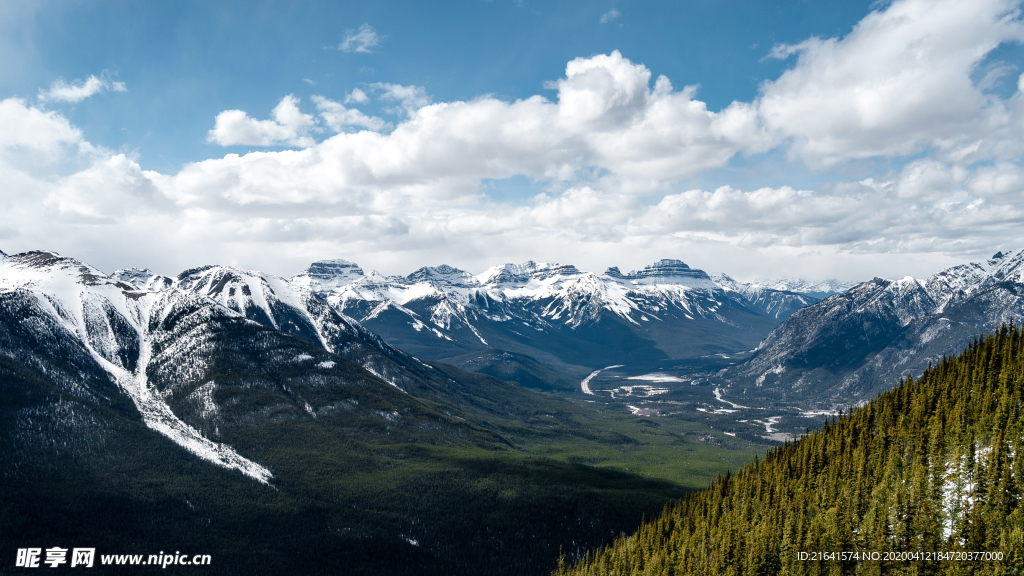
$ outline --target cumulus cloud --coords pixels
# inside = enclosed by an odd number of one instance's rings
[[[911,163],[890,180],[840,183],[814,191],[785,187],[742,190],[727,186],[665,193],[653,204],[631,193],[578,184],[544,193],[519,206],[491,202],[479,195],[479,179],[441,169],[432,177],[407,178],[391,153],[372,149],[390,136],[369,132],[337,135],[309,149],[232,155],[191,164],[172,176],[144,170],[132,158],[86,145],[80,133],[62,117],[15,100],[0,101],[2,126],[36,125],[37,140],[0,140],[0,181],[22,195],[7,194],[2,200],[17,229],[4,232],[19,245],[62,249],[103,264],[117,258],[150,264],[162,258],[168,270],[209,261],[234,262],[288,274],[314,258],[336,256],[362,260],[368,266],[409,267],[437,259],[438,250],[454,263],[477,270],[498,260],[534,258],[565,259],[596,270],[615,262],[634,266],[669,254],[714,269],[714,255],[729,254],[733,262],[756,253],[764,261],[793,259],[794,254],[829,254],[888,253],[985,251],[994,243],[1020,241],[1024,212],[1024,177],[1018,165],[1002,164],[972,170],[927,159]],[[56,178],[50,173],[31,174],[10,159],[27,145],[43,157],[60,156],[86,165]],[[372,156],[353,163],[359,150],[369,150]],[[117,238],[137,238],[129,247]]]
[[[978,0],[970,3],[953,0],[901,0],[863,18],[845,38],[813,38],[792,46],[775,46],[770,55],[776,57],[798,56],[796,64],[777,79],[763,84],[757,111],[767,127],[792,141],[791,154],[815,166],[830,166],[847,160],[880,156],[905,156],[932,149],[944,159],[979,159],[983,156],[1008,152],[997,148],[1018,137],[1020,132],[977,145],[995,130],[1010,128],[1010,104],[989,97],[970,77],[981,61],[1001,43],[1024,41],[1024,28],[1016,2],[1004,0]]]
[[[322,162],[323,194],[336,194],[339,189],[371,189],[395,195],[407,185],[430,197],[449,198],[476,194],[481,179],[522,175],[544,181],[570,181],[596,171],[604,176],[606,187],[641,192],[664,188],[672,180],[725,165],[735,153],[766,151],[772,140],[757,124],[756,112],[749,104],[737,103],[718,113],[709,111],[704,103],[695,99],[692,87],[676,91],[666,77],[660,77],[652,84],[650,70],[615,53],[576,59],[567,64],[565,77],[551,85],[557,90],[557,102],[538,96],[512,102],[486,97],[470,101],[431,103],[423,87],[374,84],[382,99],[397,102],[406,118],[389,133],[345,133],[345,126],[382,130],[382,121],[323,97],[314,100],[326,124],[339,133],[324,140],[303,156],[303,162]],[[268,144],[306,135],[280,121],[256,121],[237,110],[218,115],[217,126],[211,133],[211,141]],[[230,170],[249,170],[253,163],[277,163],[268,155],[231,165]],[[308,128],[313,120],[307,119],[300,126]]]
[[[284,97],[272,111],[273,120],[255,120],[242,110],[226,110],[217,115],[214,128],[208,132],[207,141],[223,146],[239,145],[270,146],[282,144],[305,147],[312,146],[315,142],[309,133],[316,129],[316,120],[312,115],[303,113],[298,109],[299,99],[291,95]]]
[[[102,158],[98,158],[86,168],[59,180],[46,196],[42,206],[55,211],[63,223],[102,224],[115,224],[138,217],[147,212],[156,215],[176,212],[173,203],[160,192],[152,179],[148,177],[138,164],[123,154],[115,154]]]
[[[128,92],[124,82],[110,80],[104,73],[101,78],[91,74],[85,81],[77,80],[69,84],[62,79],[58,79],[52,83],[49,89],[39,89],[38,99],[43,102],[52,101],[61,102],[78,103],[102,91]]]
[[[898,195],[905,198],[923,201],[935,201],[951,199],[967,179],[969,174],[963,166],[949,165],[930,159],[922,159],[913,162],[904,167],[895,184],[895,190]]]
[[[373,48],[379,46],[381,38],[372,26],[364,22],[357,30],[347,30],[343,41],[338,45],[338,49],[344,52],[367,53],[371,53]]]
[[[995,165],[978,167],[966,187],[974,195],[978,197],[992,200],[1007,199],[1014,200],[1015,195],[1024,194],[1024,170],[1018,165],[1011,163],[1000,163]]]
[[[0,149],[8,152],[21,148],[33,150],[52,156],[61,148],[68,145],[77,145],[85,143],[80,129],[75,127],[64,117],[56,112],[43,110],[29,105],[22,99],[11,98],[0,101]]]
[[[607,12],[603,14],[600,20],[600,24],[606,24],[611,22],[618,18],[621,14],[619,10],[613,8]]]
[[[345,96],[344,103],[349,104],[351,103],[364,104],[370,101],[370,99],[366,93],[362,90],[358,88],[353,88],[353,90]]]

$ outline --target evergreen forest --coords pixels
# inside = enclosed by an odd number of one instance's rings
[[[707,488],[666,507],[661,515],[645,523],[632,536],[622,536],[603,549],[577,559],[563,557],[555,573],[559,576],[654,575],[738,575],[1024,574],[1024,509],[1020,506],[1024,485],[1024,459],[1018,455],[1024,436],[1022,393],[1024,386],[1024,330],[1012,324],[972,343],[961,355],[942,359],[916,379],[908,377],[899,387],[830,420],[823,428],[773,449],[735,474],[725,473]]]

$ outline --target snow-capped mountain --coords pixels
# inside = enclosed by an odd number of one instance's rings
[[[318,261],[291,283],[323,295],[338,310],[360,322],[401,349],[426,358],[443,359],[479,349],[496,348],[527,354],[550,363],[592,367],[614,361],[647,362],[751,349],[777,324],[797,309],[817,301],[813,296],[761,287],[753,288],[728,278],[718,281],[678,260],[662,260],[643,269],[624,274],[614,266],[602,274],[584,272],[571,265],[529,262],[497,265],[477,275],[445,265],[420,269],[407,276],[384,276],[374,272],[355,277],[362,269],[347,261]]]
[[[812,295],[820,298],[824,298],[832,294],[845,292],[860,282],[840,281],[832,278],[821,281],[815,281],[791,277],[783,278],[762,278],[754,280],[750,285],[776,290],[793,292]]]
[[[447,380],[413,356],[393,346],[329,303],[322,293],[309,289],[309,279],[319,280],[325,284],[312,283],[314,287],[329,285],[338,277],[307,274],[297,276],[290,281],[274,275],[226,266],[211,265],[188,270],[169,280],[166,285],[176,290],[206,298],[254,322],[308,342],[349,360],[400,390],[422,398],[437,397],[439,389],[447,388]],[[328,268],[346,274],[355,266],[337,259],[328,263]],[[140,273],[138,281],[147,286],[155,285],[153,280]],[[125,277],[124,271],[116,271],[114,277]],[[163,289],[165,282],[156,282],[157,289]],[[311,269],[322,268],[318,262]]]
[[[814,303],[820,299],[819,292],[806,292],[781,288],[774,288],[757,282],[743,283],[735,280],[724,273],[714,277],[715,283],[727,292],[734,293],[741,299],[756,308],[779,320],[784,320],[801,308]],[[802,285],[817,287],[816,283],[801,281]]]
[[[13,412],[4,422],[4,436],[17,439],[26,432],[16,423],[24,418],[55,418],[46,427],[77,430],[65,442],[104,436],[106,428],[89,425],[103,419],[82,417],[98,407],[114,411],[117,420],[138,421],[202,460],[236,471],[264,483],[273,481],[273,471],[234,445],[251,441],[251,430],[264,422],[325,417],[342,411],[349,426],[366,419],[392,424],[385,416],[402,407],[410,414],[428,412],[434,429],[448,418],[423,407],[415,395],[436,398],[456,382],[393,347],[306,291],[279,277],[215,266],[189,270],[174,278],[158,277],[144,270],[125,270],[109,276],[82,262],[50,252],[31,252],[12,256],[0,255],[0,394]],[[55,400],[49,390],[59,390]]]
[[[363,276],[364,272],[355,263],[340,259],[315,262],[302,274],[296,276],[291,280],[297,285],[318,292],[323,292],[346,285]]]
[[[844,405],[869,398],[880,390],[890,388],[909,373],[917,374],[944,355],[959,353],[976,336],[999,328],[1002,323],[1024,317],[1024,252],[996,253],[987,261],[954,266],[924,279],[908,277],[897,280],[875,278],[799,311],[772,331],[748,361],[729,370],[726,377],[735,386],[765,389],[765,393],[819,401],[828,404]]]
[[[29,547],[55,546],[54,541],[85,542],[104,551],[178,549],[214,552],[231,573],[379,573],[380,566],[397,566],[394,573],[482,573],[495,573],[484,561],[467,571],[464,559],[489,548],[522,550],[522,533],[545,534],[556,515],[557,542],[597,544],[623,526],[617,506],[588,495],[606,493],[608,471],[572,464],[569,468],[521,448],[583,436],[616,443],[633,440],[620,434],[624,417],[443,364],[422,362],[396,349],[340,313],[306,287],[272,275],[212,265],[161,278],[145,270],[123,270],[109,276],[87,264],[49,252],[0,255],[0,486],[5,544]],[[629,482],[628,498],[643,500],[665,483],[638,478]],[[493,487],[510,480],[528,495],[493,500]],[[321,551],[335,563],[302,562],[310,550]],[[509,524],[510,511],[534,510]],[[516,368],[520,359],[498,352]]]
[[[68,393],[87,400],[115,403],[119,391],[129,398],[145,424],[201,458],[224,467],[238,470],[262,482],[268,481],[272,475],[266,468],[240,455],[230,447],[211,440],[172,411],[165,395],[150,378],[155,367],[165,365],[171,356],[178,356],[180,344],[166,328],[167,318],[189,307],[200,323],[210,323],[219,311],[196,302],[178,292],[141,292],[83,263],[45,251],[3,257],[0,261],[0,292],[4,297],[3,315],[8,324],[15,318],[20,318],[26,339],[52,341],[58,350],[73,350],[72,357],[83,374],[92,372],[80,381],[73,374],[55,380]],[[21,345],[13,348],[5,346],[0,350],[9,365],[19,362],[46,375],[49,350],[25,356]],[[176,361],[175,372],[184,377],[177,386],[187,386],[204,367],[199,359],[190,357]]]

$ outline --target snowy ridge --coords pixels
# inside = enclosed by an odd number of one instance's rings
[[[713,278],[716,284],[729,293],[735,293],[736,297],[766,312],[773,317],[781,319],[788,317],[798,309],[816,302],[817,298],[805,292],[797,292],[764,285],[756,282],[752,283],[744,283],[737,281],[725,274],[721,274]],[[800,281],[806,287],[820,287],[823,283],[813,283],[806,281]]]
[[[227,308],[270,327],[290,333],[300,333],[329,351],[333,351],[327,340],[323,335],[308,307],[309,289],[272,275],[224,266],[208,266],[187,271],[178,276],[175,285],[179,289],[206,297]]]
[[[479,327],[482,320],[528,326],[538,331],[560,324],[575,329],[598,321],[605,311],[633,325],[663,320],[663,314],[671,310],[690,320],[701,318],[728,323],[718,312],[724,301],[731,300],[759,310],[775,318],[782,318],[817,300],[813,297],[761,287],[742,285],[727,277],[714,279],[678,260],[665,259],[639,270],[624,274],[614,266],[601,275],[582,271],[571,265],[528,261],[524,263],[495,265],[477,276],[450,266],[424,267],[406,276],[384,276],[374,271],[357,277],[354,271],[363,269],[348,261],[339,267],[337,276],[325,277],[326,261],[314,263],[308,270],[292,278],[291,283],[324,295],[334,308],[365,322],[376,320],[389,310],[407,314],[405,323],[420,333],[426,328],[438,338],[452,340],[454,330],[465,329],[475,341],[488,345]]]
[[[749,285],[763,288],[808,294],[825,294],[842,293],[857,285],[859,282],[841,281],[831,278],[820,281],[814,281],[790,277],[783,278],[761,278],[753,280]]]
[[[176,280],[167,276],[157,275],[148,269],[130,268],[115,271],[109,276],[112,278],[130,285],[139,290],[148,291],[157,291],[172,287]]]
[[[942,313],[1004,283],[1024,285],[1024,251],[999,252],[987,261],[970,263],[951,267],[923,279],[919,279],[908,276],[894,281],[875,280],[885,285],[883,291],[872,295],[872,300],[890,306],[904,326],[915,320],[928,316]],[[860,291],[867,283],[855,287]]]
[[[837,406],[870,397],[874,393],[892,386],[909,373],[916,374],[943,356],[959,353],[978,335],[997,329],[1003,322],[1018,321],[1024,313],[1024,251],[998,252],[987,260],[954,266],[922,279],[907,276],[896,280],[875,278],[799,311],[777,327],[761,342],[753,358],[729,371],[725,379],[817,399],[821,398],[825,406]],[[841,362],[836,360],[835,350],[844,350]]]
[[[68,331],[77,336],[96,361],[132,400],[146,425],[195,455],[218,466],[236,470],[263,483],[268,483],[273,476],[266,468],[240,455],[229,446],[213,442],[177,417],[160,395],[147,381],[146,372],[150,356],[150,336],[148,332],[151,316],[162,313],[172,295],[143,294],[121,281],[108,277],[94,268],[52,252],[33,252],[13,257],[5,257],[0,263],[0,291],[26,290],[35,295],[44,311],[64,325]],[[126,345],[139,353],[132,363],[124,353]],[[162,306],[155,306],[159,300]]]
[[[343,286],[363,276],[365,272],[354,263],[340,258],[333,260],[324,260],[315,262],[304,272],[294,277],[293,282],[297,285],[315,291],[320,292]]]

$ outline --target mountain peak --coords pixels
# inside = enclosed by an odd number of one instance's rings
[[[627,274],[622,274],[617,267],[609,268],[605,274],[611,277],[636,283],[658,283],[662,280],[673,279],[673,283],[680,283],[674,280],[683,279],[683,284],[691,284],[695,281],[702,284],[706,283],[710,286],[712,282],[709,276],[702,270],[691,268],[682,261],[675,259],[662,259],[655,263],[647,266],[638,271],[632,271]]]
[[[292,282],[298,285],[306,287],[315,292],[325,292],[349,284],[357,279],[366,276],[364,272],[356,263],[342,259],[330,259],[313,262],[304,272],[292,277]]]
[[[833,278],[829,278],[820,281],[791,277],[782,278],[760,278],[751,283],[772,289],[813,295],[823,297],[836,293],[842,293],[859,284],[859,282],[840,281]]]
[[[640,271],[631,271],[628,276],[637,278],[648,277],[661,276],[690,275],[694,270],[682,261],[674,259],[661,259],[656,263],[646,266]]]
[[[738,285],[742,283],[736,281],[736,279],[724,273],[712,277],[716,284],[720,285],[724,284],[728,286]]]
[[[442,263],[441,265],[434,267],[425,266],[410,274],[405,279],[412,282],[435,282],[443,284],[462,286],[470,284],[476,284],[475,276],[465,271]]]
[[[613,266],[606,269],[603,275],[618,279],[624,279],[624,275],[623,275],[620,270],[617,266]]]
[[[45,267],[62,261],[73,262],[77,262],[72,259],[61,256],[59,253],[51,251],[31,251],[17,254],[12,257],[16,259],[22,264],[31,267]]]
[[[538,263],[530,260],[520,264],[513,264],[509,263],[493,266],[476,278],[483,284],[527,283],[532,279],[541,280],[547,279],[557,275],[569,276],[582,274],[575,266],[555,263]]]
[[[140,290],[151,291],[158,291],[173,285],[174,281],[172,278],[156,274],[147,268],[134,268],[120,269],[113,272],[110,277]]]

